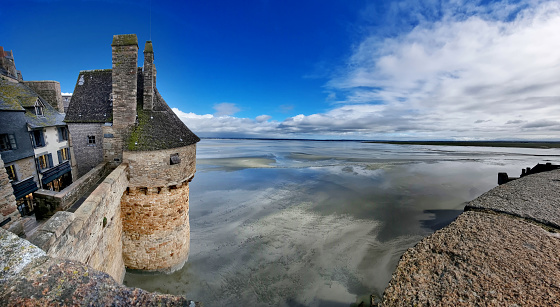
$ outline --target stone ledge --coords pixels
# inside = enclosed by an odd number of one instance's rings
[[[118,283],[107,274],[75,261],[47,257],[44,252],[27,241],[0,228],[0,266],[4,269],[0,270],[0,299],[1,305],[14,306],[201,306],[201,304],[188,300],[182,296],[165,295],[156,293],[152,293],[136,288],[129,288]]]
[[[560,206],[558,202],[560,198],[560,170],[555,170],[526,176],[499,186],[485,193],[476,199],[467,204],[465,210],[482,209],[505,213],[531,220],[556,228],[560,228]]]
[[[442,305],[474,305],[493,306],[528,305],[551,306],[560,301],[560,229],[549,226],[557,223],[558,210],[557,206],[560,187],[556,181],[560,174],[559,170],[529,176],[495,188],[469,203],[466,210],[477,210],[464,212],[451,224],[419,242],[415,247],[408,249],[402,257],[384,294],[382,306]]]

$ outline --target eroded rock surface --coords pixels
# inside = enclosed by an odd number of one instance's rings
[[[153,293],[136,288],[130,288],[118,283],[107,274],[76,261],[52,258],[48,256],[39,248],[7,231],[0,229],[0,264],[2,268],[0,272],[0,305],[5,306],[199,306],[199,304],[188,300],[182,296],[165,295]]]
[[[447,305],[468,306],[558,306],[560,299],[560,229],[553,226],[558,224],[560,196],[559,171],[528,176],[496,188],[469,203],[465,211],[453,223],[421,241],[403,255],[384,294],[382,306],[443,306]]]

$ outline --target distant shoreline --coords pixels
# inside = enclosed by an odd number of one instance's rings
[[[541,142],[519,141],[364,141],[364,143],[380,143],[384,144],[407,145],[422,145],[445,146],[464,146],[487,147],[500,147],[523,148],[537,148],[541,149],[560,148],[560,142]]]
[[[307,141],[330,142],[351,142],[374,143],[384,144],[405,145],[422,145],[445,146],[464,146],[487,147],[499,147],[522,148],[534,148],[543,149],[560,148],[560,142],[527,141],[398,141],[376,140],[344,139],[300,139],[296,138],[292,139],[288,138],[246,138],[224,137],[201,137],[201,139],[245,140],[257,140],[280,141]]]

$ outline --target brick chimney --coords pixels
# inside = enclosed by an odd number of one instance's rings
[[[126,34],[124,35],[114,35],[112,45],[112,84],[113,106],[113,125],[114,129],[119,130],[124,129],[123,132],[129,129],[136,122],[137,96],[137,69],[138,47],[138,41],[135,34]]]
[[[151,41],[146,41],[144,52],[144,81],[143,104],[143,110],[152,110],[153,108],[154,92],[156,80],[156,71],[154,63],[153,64],[154,58],[153,47]]]

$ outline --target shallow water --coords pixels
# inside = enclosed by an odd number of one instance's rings
[[[345,306],[367,299],[370,294],[381,296],[402,253],[427,235],[451,222],[462,210],[465,203],[496,186],[498,172],[508,172],[510,176],[518,176],[522,168],[544,162],[560,163],[560,149],[529,149],[373,144],[369,143],[328,141],[212,140],[204,139],[197,146],[197,172],[190,189],[191,250],[188,262],[183,269],[170,275],[142,275],[127,273],[124,281],[126,285],[162,293],[181,294],[210,306],[236,305],[257,306]]]

